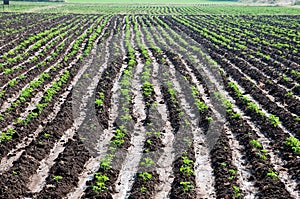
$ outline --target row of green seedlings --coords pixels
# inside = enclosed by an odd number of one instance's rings
[[[35,34],[46,27],[47,27],[47,24],[52,23],[53,26],[57,24],[62,23],[68,19],[66,16],[60,14],[54,15],[48,15],[36,14],[34,19],[36,20],[32,21],[28,21],[26,18],[20,19],[16,16],[12,18],[17,21],[16,23],[13,23],[10,19],[8,22],[9,22],[9,26],[8,28],[11,32],[10,31],[10,35],[13,35],[15,33],[22,32],[26,31],[28,33],[27,29],[31,31],[31,33]],[[1,22],[1,24],[5,24],[6,20],[5,20]],[[15,37],[18,38],[18,41],[22,40],[24,38],[21,38]],[[26,22],[26,26],[24,26],[24,19]],[[17,23],[18,25],[18,27],[15,26],[16,24]],[[14,24],[14,26],[13,28],[11,25]]]
[[[263,117],[267,117],[265,113],[262,111],[260,109],[258,105],[250,100],[247,96],[243,95],[236,84],[232,82],[228,82],[228,84],[234,91],[238,98],[246,103],[247,103],[247,109],[252,110]],[[278,116],[270,114],[268,118],[271,124],[275,127],[276,127],[281,124],[281,123]],[[296,138],[292,136],[289,137],[285,140],[290,143],[293,141],[297,140]],[[290,145],[295,148],[292,149],[296,152],[300,149],[297,148],[297,145]],[[293,143],[297,143],[297,141],[296,142]]]
[[[153,49],[156,53],[161,54],[162,52],[162,50],[158,47],[157,46],[153,41],[152,37],[153,37],[147,29],[147,27],[142,19],[142,17],[138,17],[138,22],[141,27],[141,29],[142,31],[145,36],[145,41],[148,47],[149,45],[150,49]],[[151,28],[153,28],[152,26]]]
[[[187,138],[183,138],[186,146],[187,146],[188,150],[184,151],[182,155],[179,158],[182,162],[179,169],[180,173],[186,177],[182,177],[180,182],[179,183],[180,187],[177,188],[181,190],[182,190],[184,194],[184,195],[188,196],[188,194],[195,190],[195,185],[193,181],[185,180],[183,179],[189,179],[190,177],[194,178],[195,176],[194,165],[194,161],[192,160],[188,157],[189,151],[190,150],[192,146],[192,142]],[[164,72],[163,75],[165,80],[168,80],[164,83],[166,84],[167,91],[170,96],[170,99],[174,105],[175,104],[177,108],[178,106],[178,115],[184,123],[185,124],[178,124],[180,125],[184,125],[188,128],[190,124],[189,121],[183,119],[184,115],[184,111],[179,107],[179,102],[176,96],[177,91],[176,90],[174,85],[171,80],[166,79],[170,78],[168,72]]]
[[[108,184],[111,180],[107,174],[112,168],[112,163],[116,155],[117,150],[124,144],[126,135],[128,131],[126,127],[127,123],[129,124],[133,119],[131,115],[128,107],[132,103],[131,90],[131,80],[133,77],[133,70],[136,63],[134,52],[135,52],[131,43],[130,21],[128,15],[125,18],[126,25],[125,30],[125,46],[128,51],[128,67],[123,71],[122,78],[120,82],[121,87],[120,92],[121,94],[119,98],[122,103],[121,107],[123,115],[119,116],[123,124],[123,125],[118,127],[110,143],[109,149],[107,154],[100,161],[100,167],[99,172],[96,173],[94,177],[96,181],[94,185],[92,185],[92,190],[96,192],[101,193],[109,190]],[[98,102],[96,103],[103,104],[103,95],[99,94]]]
[[[70,25],[65,28],[69,31],[64,32],[60,31],[61,32],[56,39],[55,41],[54,39],[49,45],[45,46],[45,47],[42,52],[41,52],[36,56],[33,57],[29,62],[33,63],[39,60],[46,54],[48,50],[55,46],[55,49],[52,51],[51,56],[47,57],[47,59],[39,63],[37,63],[35,68],[41,67],[45,67],[46,66],[48,61],[50,62],[54,60],[55,57],[59,57],[60,54],[62,54],[62,50],[63,50],[66,44],[65,45],[65,40],[70,39],[72,36],[72,34],[68,34],[76,30],[78,27],[78,25],[72,26],[73,24]],[[8,75],[15,71],[25,68],[25,66],[17,66],[17,67],[3,70],[5,71],[3,72]],[[18,82],[17,78],[9,81],[8,84],[11,88],[12,87],[18,84]],[[64,41],[62,41],[58,46],[56,41],[57,40],[59,41],[63,38],[65,38]],[[2,90],[0,93],[0,98],[4,95],[5,91],[6,90]],[[17,77],[20,79],[24,79],[24,74],[22,74]],[[68,37],[67,38],[64,37],[68,35]]]
[[[209,107],[205,103],[202,99],[201,101],[201,96],[195,85],[191,85],[192,94],[193,98],[194,96],[195,104],[200,112],[201,113],[203,113],[207,111]],[[183,38],[179,36],[175,33],[175,31],[170,30],[173,34],[171,35],[177,38],[175,39],[178,39],[183,43],[187,45],[187,42],[183,40]],[[160,28],[163,33],[164,36],[169,37],[169,42],[173,44],[174,42],[174,41],[169,35],[163,28]],[[161,24],[166,28],[169,29],[171,28],[161,20],[160,19],[156,17],[155,19]],[[210,122],[212,121],[212,118],[210,117],[205,118]],[[186,81],[191,80],[187,77],[185,75],[184,78]],[[196,49],[196,48],[194,45],[193,47]],[[198,48],[197,49],[198,51]]]
[[[159,29],[162,36],[166,41],[164,41],[167,46],[171,46],[176,49],[180,50],[181,52],[185,52],[186,55],[186,48],[183,47],[183,46],[176,43],[175,40],[178,42],[182,43],[190,48],[196,49],[195,48],[194,46],[190,46],[186,41],[173,30],[171,29],[169,25],[164,22],[158,17],[154,17],[154,21],[161,25],[157,26],[157,29]],[[190,57],[188,58],[193,58],[191,57]]]
[[[234,26],[238,24],[240,25],[239,28],[230,27],[224,28],[220,27],[220,31],[227,33],[229,32],[233,32],[237,35],[241,35],[241,38],[248,37],[246,36],[253,38],[253,41],[261,41],[264,46],[273,46],[277,48],[281,48],[283,47],[288,48],[292,48],[294,53],[297,53],[297,49],[294,48],[288,44],[279,43],[275,43],[271,45],[270,41],[263,40],[259,40],[257,36],[257,32],[258,30],[253,31],[253,26],[252,29],[248,26],[249,21],[245,22],[246,21],[238,22],[237,21],[233,23],[232,22],[232,17],[231,19],[227,21],[223,18],[221,19],[217,17],[214,17],[213,20],[208,21],[204,19],[207,22],[215,26],[220,23],[224,24],[224,20]],[[235,38],[227,34],[230,38],[230,39],[240,43],[242,43],[238,45],[242,45],[245,49],[246,42],[245,41],[241,41],[239,38]],[[246,29],[245,31],[241,32],[241,30],[240,26],[243,26],[243,24]],[[268,34],[273,31],[268,32],[262,30],[260,33],[264,32],[264,35],[268,35]],[[280,38],[283,36],[279,34],[278,35],[274,35],[274,37],[276,37]],[[195,20],[199,22],[199,17],[196,17]],[[282,54],[282,52],[278,50],[279,54]],[[282,30],[285,28],[281,28],[277,30]],[[269,26],[273,28],[275,27],[273,26]],[[286,36],[286,32],[284,30],[285,34]],[[200,19],[200,21],[204,21],[202,20]]]
[[[153,168],[158,157],[157,155],[158,151],[157,151],[160,146],[153,146],[154,142],[157,144],[161,143],[161,133],[149,119],[148,119],[151,113],[151,108],[155,108],[157,105],[155,98],[154,86],[151,82],[151,60],[146,47],[142,44],[141,35],[140,29],[138,27],[138,23],[133,16],[133,26],[135,33],[135,39],[138,47],[141,51],[142,57],[145,65],[144,66],[141,78],[142,88],[141,86],[143,96],[146,103],[146,119],[145,123],[146,133],[146,139],[144,143],[144,154],[139,164],[139,167],[141,172],[137,173],[137,178],[136,182],[140,182],[140,178],[143,183],[138,187],[138,191],[142,193],[146,192],[151,188],[148,186],[154,186],[158,182],[152,181],[154,177],[158,176],[156,171],[147,172]],[[134,197],[134,193],[133,194],[128,198]],[[148,196],[151,197],[151,195]]]
[[[205,129],[206,124],[202,123],[206,121],[208,125],[213,119],[210,115],[210,111],[209,107],[203,100],[201,94],[191,80],[190,76],[185,75],[187,76],[183,76],[184,80],[191,85],[190,86],[190,87],[194,101],[196,107],[197,107],[200,114],[200,117],[202,121],[200,121],[204,128],[204,130],[207,130],[207,126]],[[235,198],[240,198],[241,196],[241,190],[237,183],[232,183],[233,180],[236,180],[237,176],[237,170],[223,162],[222,167],[222,168],[226,169],[227,173],[229,173],[228,179],[230,184],[233,184],[231,188],[232,190],[233,195],[230,197]],[[182,159],[183,163],[188,163],[192,161],[190,160]],[[189,171],[189,168],[185,169],[181,166],[180,171],[184,170]],[[186,74],[181,74],[184,75]]]
[[[239,99],[246,103],[247,103],[247,109],[252,110],[256,113],[262,116],[262,117],[266,117],[265,113],[260,110],[259,106],[255,103],[250,101],[250,99],[242,94],[242,92],[241,92],[236,84],[232,82],[228,82],[228,85],[232,88]],[[291,136],[286,138],[286,144],[291,147],[295,154],[299,153],[299,146],[297,146],[297,144],[299,141],[297,142],[298,139],[293,136]],[[269,116],[269,120],[274,127],[276,127],[281,123],[278,116],[270,114]]]
[[[228,118],[231,119],[241,119],[242,117],[242,115],[241,114],[234,111],[233,108],[233,104],[227,99],[219,93],[214,93],[215,96],[222,101],[222,106],[226,108],[226,113],[228,114]],[[250,142],[250,143],[256,150],[256,156],[261,158],[263,160],[267,160],[268,154],[267,156],[267,151],[264,149],[263,148],[261,143],[256,139],[252,139]]]
[[[44,108],[48,106],[48,103],[52,101],[53,96],[59,92],[62,88],[63,84],[66,84],[68,80],[70,77],[70,73],[67,69],[60,77],[57,81],[54,82],[50,88],[46,90],[46,94],[40,102],[41,103],[39,103],[35,105],[38,110],[38,112],[31,111],[25,118],[26,119],[19,119],[13,123],[15,124],[19,124],[21,123],[25,125],[28,125],[33,119],[38,117],[42,112]],[[12,129],[8,129],[5,131],[0,133],[0,143],[11,140],[16,133],[16,131]]]
[[[25,118],[25,119],[18,118],[14,123],[15,125],[24,124],[25,126],[29,124],[33,119],[37,118],[48,105],[52,100],[54,95],[58,93],[62,88],[63,84],[66,84],[70,76],[70,72],[66,69],[63,74],[57,80],[53,82],[51,87],[45,91],[45,93],[41,100],[42,102],[35,105],[38,111],[38,112],[31,111]],[[31,97],[35,89],[36,88],[40,86],[44,83],[45,79],[50,78],[50,75],[47,73],[42,73],[42,74],[38,79],[31,82],[29,87],[23,90],[20,95],[18,99],[12,104],[12,107],[8,108],[8,111],[12,111],[14,107],[18,107],[21,103],[26,101],[26,98]],[[1,142],[6,140],[6,141],[11,139],[13,135],[10,130],[9,132],[2,132],[1,135],[5,138]],[[61,66],[59,65],[56,67],[52,66],[50,69],[54,71],[55,71]],[[78,39],[83,38],[88,36],[86,35],[80,35],[82,36]],[[6,138],[5,135],[9,135]],[[74,42],[73,46],[76,45]]]
[[[201,100],[201,97],[199,92],[195,86],[196,85],[191,85],[192,94],[194,98],[195,104],[197,107],[201,115],[208,111],[209,107],[205,104],[203,100]],[[232,188],[234,193],[233,197],[237,198],[241,196],[241,191],[239,187],[237,186],[233,186]],[[231,180],[235,179],[237,172],[237,171],[233,169],[229,169],[229,171],[227,172],[231,173],[231,177],[230,175],[229,180]],[[185,185],[185,190],[187,190],[192,187],[191,186],[189,182],[188,183],[184,183]],[[181,171],[186,170],[188,174],[190,170],[192,172],[188,166],[187,165],[187,169],[184,169],[184,166],[180,168]],[[189,163],[192,161],[190,160],[185,159],[188,157],[183,157],[183,162],[188,164]],[[159,21],[164,27],[169,29],[169,28],[164,22],[157,18]],[[208,116],[206,116],[206,121],[207,119],[208,123],[212,121],[212,117]],[[184,79],[187,81],[190,79],[184,75]],[[186,43],[181,37],[177,36],[178,37],[183,41],[180,42],[185,43]],[[171,39],[169,39],[169,42],[172,44],[174,41]],[[174,31],[170,31],[174,33],[172,34],[176,36],[176,32],[175,34]],[[196,51],[197,49],[197,47],[193,46]],[[165,37],[166,36],[169,34],[165,33]],[[161,30],[164,31],[164,29]]]
[[[51,40],[51,41],[51,42],[44,46],[44,49],[36,55],[35,55],[29,60],[28,61],[29,63],[33,63],[39,59],[39,57],[44,57],[48,50],[55,46],[56,42],[60,41],[60,40],[70,33],[71,31],[75,31],[78,27],[78,25],[75,25],[74,27],[74,23],[76,24],[81,20],[79,19],[76,20],[68,25],[68,23],[64,24],[63,24],[62,28],[58,29],[51,33],[50,33],[44,38],[38,41],[38,42],[43,40],[43,44],[44,43],[46,42]],[[8,75],[25,67],[25,66],[18,65],[15,67],[10,67],[10,65],[9,64],[0,64],[0,70],[2,70],[5,75]],[[29,52],[25,51],[22,55],[18,55],[23,59],[30,56]],[[39,45],[35,44],[31,47],[38,48],[39,48],[44,45]],[[12,59],[17,59],[16,57],[14,58],[9,58]],[[6,65],[9,67],[5,68]],[[55,38],[56,39],[52,40],[51,39]],[[12,62],[16,62],[18,61],[14,61]],[[24,65],[26,62],[22,64]],[[63,31],[68,30],[65,32]]]
[[[59,53],[60,55],[63,51],[65,47],[65,42],[61,42],[56,48],[54,52],[53,52],[51,57],[50,57],[46,60],[39,63],[35,66],[35,69],[39,68],[43,68],[47,66],[47,61],[53,61],[55,58],[56,56],[58,59]],[[20,83],[20,80],[24,80],[27,76],[24,74],[20,74],[17,78],[13,79],[8,82],[8,85],[11,89]],[[0,98],[6,97],[5,96],[5,94],[9,88],[4,88],[4,89],[0,91]],[[20,66],[20,68],[24,68],[24,66]],[[34,81],[35,80],[31,81],[34,82]],[[31,85],[31,82],[30,83]]]
[[[187,156],[182,156],[182,158],[184,163],[179,170],[189,176],[192,172],[193,174],[192,167],[192,160],[189,160]],[[191,182],[187,182],[183,181],[179,183],[181,184],[183,190],[185,193],[194,188],[194,184],[193,186]],[[171,81],[167,81],[169,82],[167,83],[170,87],[170,89],[168,89],[168,92],[171,96],[171,100],[174,102],[172,103],[176,103],[175,94],[175,90],[173,89]],[[147,92],[150,91],[153,89],[152,85],[148,82],[146,82],[146,85],[144,84],[143,88],[147,88],[143,90],[144,94],[144,95],[148,95],[152,92]],[[162,52],[161,51],[161,50],[154,46],[154,45],[153,41],[149,43],[154,47],[154,49],[158,49],[157,52],[158,53]],[[144,29],[144,30],[146,33],[146,38],[148,37],[149,42],[151,37],[150,38],[149,32]],[[145,140],[148,141],[150,140]]]
[[[292,95],[291,97],[293,97]],[[289,94],[290,94],[290,93],[289,92]]]
[[[203,28],[204,31],[201,32],[202,36],[204,36],[212,40],[217,44],[219,43],[228,48],[229,49],[231,49],[238,50],[238,51],[247,49],[246,45],[246,41],[242,41],[241,39],[234,36],[228,34],[228,28],[221,30],[218,29],[218,31],[222,31],[224,36],[225,35],[229,38],[228,41],[221,41],[219,40],[220,38],[214,36],[219,35],[219,34],[211,32],[207,28]],[[260,57],[266,59],[264,60],[268,60],[272,57],[270,55],[266,54],[262,53],[264,52],[257,51],[255,54]],[[187,23],[193,23],[194,26],[199,28],[199,26],[194,25],[198,23],[195,20],[194,22],[189,20],[188,20],[184,21]],[[291,79],[286,77],[288,76],[285,73],[281,75],[283,77],[285,81],[291,81]],[[289,74],[293,76],[295,76],[294,74],[298,72],[295,70],[291,70],[293,71],[289,71]],[[232,47],[227,43],[234,39],[234,47]],[[210,25],[216,25],[214,21],[210,20],[212,21],[206,23],[210,23]],[[246,55],[247,54],[246,52],[242,52],[242,54]],[[298,84],[295,82],[293,83],[297,86]],[[209,34],[213,34],[212,36],[209,36]],[[198,18],[194,19],[196,20],[200,19]],[[238,44],[241,43],[243,44]]]
[[[102,30],[103,26],[104,28],[108,20],[106,20],[102,25],[97,28],[96,32],[91,35],[93,36],[88,35],[87,32],[91,33],[93,31],[94,27],[90,27],[87,31],[86,33],[85,33],[79,36],[77,40],[74,42],[72,47],[70,51],[67,55],[64,56],[64,61],[68,61],[69,57],[76,55],[81,49],[79,47],[80,44],[83,43],[83,42],[85,38],[89,38],[89,40],[87,44],[87,46],[91,46],[94,43],[95,39]],[[53,58],[53,56],[55,57],[59,55],[61,53],[60,51],[64,49],[65,43],[61,43],[51,55],[53,55],[49,59],[50,62]],[[9,85],[13,86],[17,84],[17,80],[11,80],[9,83]],[[46,61],[44,61],[37,65],[38,66],[44,66],[46,65]],[[74,26],[71,30],[75,31],[76,30],[78,26]],[[100,24],[102,17],[96,21]],[[65,35],[67,34],[65,33],[59,36],[63,37]],[[81,54],[80,58],[82,61],[83,56]],[[85,53],[84,52],[84,56],[86,56],[89,54]],[[24,76],[20,75],[21,78],[24,78]],[[89,53],[90,51],[89,49],[88,51],[84,51]],[[90,49],[90,48],[91,47],[87,48]],[[3,93],[3,92],[4,91],[0,92]]]
[[[182,47],[184,46],[197,52],[201,54],[201,56],[204,56],[203,52],[197,46],[193,45],[190,44],[192,43],[189,43],[180,35],[172,29],[171,29],[169,25],[167,24],[162,20],[158,17],[155,17],[155,21],[156,21],[163,27],[160,27],[160,29],[165,39],[166,38],[171,37],[171,40],[169,40],[171,45],[176,45],[176,49],[178,49],[182,52],[185,52],[186,54],[186,48]],[[193,60],[194,59],[193,56],[190,56],[189,59]],[[173,41],[175,40],[178,42],[176,43],[180,43],[183,45],[177,44]]]
[[[232,88],[239,100],[241,100],[245,103],[247,104],[246,107],[248,110],[251,110],[262,117],[267,117],[265,113],[261,110],[260,109],[258,105],[250,100],[247,96],[243,95],[236,84],[232,82],[228,82],[228,85]],[[299,154],[300,152],[300,143],[298,139],[293,136],[290,136],[285,138],[285,143],[282,143],[291,148],[290,149],[296,154]],[[275,127],[276,127],[281,124],[281,123],[278,116],[270,114],[268,118],[269,122]],[[262,150],[262,158],[264,158],[265,157]],[[253,143],[254,145],[256,141],[254,139]],[[256,146],[260,146],[259,142]]]
[[[294,98],[294,96],[292,92],[288,92],[284,95],[291,97],[292,98]]]
[[[51,28],[42,32],[38,33],[37,35],[31,36],[27,39],[20,43],[16,48],[12,49],[6,53],[3,54],[1,58],[4,60],[6,60],[6,64],[4,64],[4,66],[13,64],[16,62],[21,60],[25,57],[29,55],[29,52],[27,52],[27,51],[21,54],[19,52],[20,49],[26,49],[30,44],[31,43],[36,42],[27,50],[30,51],[32,51],[39,48],[49,40],[57,36],[55,33],[71,22],[65,22],[67,23],[60,24],[53,28]],[[4,69],[3,67],[2,70]]]
[[[43,72],[37,80],[33,80],[29,83],[29,87],[25,88],[21,93],[17,100],[16,101],[12,103],[12,106],[8,108],[5,114],[8,114],[23,103],[28,100],[34,95],[35,90],[43,85],[45,81],[45,79],[50,78],[50,74],[52,70],[54,72],[61,68],[59,64],[55,67],[55,66],[50,67],[50,71],[47,73],[48,72]],[[73,45],[70,51],[66,56],[65,54],[64,60],[68,60],[68,57],[77,53],[80,51],[80,48],[77,48],[83,41],[89,35],[83,34],[73,43]],[[63,41],[56,49],[54,55],[52,54],[54,56],[59,56],[59,55],[65,47],[65,43]],[[18,82],[15,78],[8,83],[13,85],[11,86],[15,86]],[[43,67],[47,66],[45,61],[38,64],[37,67]],[[20,75],[19,78],[24,79],[25,77],[24,75]],[[0,115],[0,120],[4,120],[4,116]],[[5,91],[5,90],[0,93],[4,95]]]
[[[83,44],[85,40],[87,40],[85,44],[84,43],[84,48],[83,53],[79,58],[81,61],[83,58],[83,56],[88,56],[94,45],[96,38],[98,38],[103,29],[107,24],[108,20],[108,18],[106,18],[103,20],[104,17],[100,17],[95,20],[93,25],[89,27],[85,33],[79,36],[79,37],[74,43],[70,52],[64,57],[64,61],[66,62],[80,51],[82,46],[79,46]]]
[[[230,18],[230,20],[226,21],[226,17],[218,20],[216,16],[213,20],[217,22],[215,23],[222,22],[224,25],[224,21],[228,22],[232,25],[239,26],[239,28],[234,28],[236,34],[238,34],[242,37],[251,37],[254,42],[258,44],[262,43],[263,45],[268,46],[279,49],[278,53],[279,52],[288,49],[295,54],[299,51],[295,47],[297,46],[293,46],[287,43],[283,43],[283,42],[287,42],[296,41],[296,37],[297,37],[295,29],[290,29],[288,30],[284,27],[277,28],[277,27],[273,25],[269,25],[264,22],[262,23],[256,23],[259,21],[255,21],[247,20],[247,21],[239,19],[234,19]],[[267,36],[271,36],[280,40],[271,40],[267,41],[265,40],[261,40],[257,37],[257,33],[262,33]],[[241,33],[241,27],[247,29],[242,32]],[[276,24],[280,24],[280,22],[276,20]]]
[[[222,101],[222,106],[226,108],[227,118],[231,120],[242,119],[242,117],[240,113],[236,113],[233,109],[233,104],[227,99],[222,95],[219,93],[214,93],[215,96]],[[264,149],[262,144],[256,139],[250,139],[249,144],[253,147],[252,151],[255,155],[258,158],[262,161],[266,161],[268,157],[267,150]],[[266,177],[270,177],[274,180],[278,178],[278,172],[272,170],[274,169],[270,168],[269,167]],[[234,191],[234,197],[239,197],[241,196],[241,192],[239,187],[235,186],[231,187]],[[233,169],[228,169],[228,171],[231,175],[227,178],[230,180],[236,178],[237,171]],[[227,169],[227,164],[225,163],[221,163],[221,166],[225,169]],[[252,135],[251,131],[250,133],[249,131],[248,136]]]
[[[251,164],[253,168],[253,170],[257,171],[259,176],[257,177],[261,178],[261,172],[263,172],[262,168],[261,168],[258,171],[255,165],[257,164],[261,167],[264,167],[264,163],[267,168],[267,172],[265,174],[266,179],[267,178],[271,178],[276,184],[275,180],[279,180],[279,173],[273,169],[271,164],[270,163],[269,156],[263,146],[259,141],[259,140],[254,137],[258,137],[257,136],[254,132],[250,132],[250,130],[247,134],[247,138],[249,135],[249,146],[251,146],[250,152],[248,151],[247,150],[248,155],[253,156],[250,154],[256,155],[255,156],[259,162],[254,161],[256,162],[251,161],[252,159],[253,161],[252,157],[250,160],[249,164]],[[227,99],[222,95],[219,93],[214,93],[215,97],[221,100],[222,104],[222,106],[226,108],[227,116],[228,120],[229,118],[230,125],[234,125],[234,128],[238,128],[236,127],[237,123],[233,121],[243,121],[241,114],[237,113],[233,110],[233,104]],[[231,171],[228,170],[233,176],[229,178],[231,179],[234,177],[235,171],[229,170]],[[221,163],[221,164],[225,169],[226,165],[227,164]],[[239,139],[244,139],[239,136],[236,137]],[[233,187],[233,190],[239,190],[235,187]],[[288,140],[285,145],[289,145]],[[240,140],[238,141],[242,142],[245,140]],[[252,138],[250,137],[254,138],[256,139],[250,139]],[[268,181],[265,182],[268,183]]]
[[[232,155],[229,148],[229,142],[228,138],[224,138],[224,129],[221,136],[216,144],[217,148],[211,151],[211,155],[215,158],[220,158],[225,162],[220,162],[220,159],[213,167],[216,177],[219,177],[219,179],[215,179],[216,183],[222,181],[225,187],[216,187],[217,191],[218,190],[219,194],[225,194],[225,197],[236,199],[237,198],[241,198],[242,196],[242,191],[240,187],[237,182],[238,178],[237,173],[238,175],[238,171],[237,169],[233,164]],[[224,160],[224,157],[218,157],[218,153],[219,154],[229,155],[228,159]],[[220,190],[225,191],[227,191],[223,193],[220,193]],[[221,170],[221,173],[217,171]],[[227,187],[227,190],[223,190],[226,189]]]
[[[136,21],[135,16],[132,16],[133,26],[133,27],[135,34],[135,40],[139,49],[140,49],[141,53],[146,65],[149,65],[151,62],[150,56],[148,54],[147,48],[142,43],[142,41],[141,36],[142,38],[141,32],[139,28],[138,22]]]
[[[30,22],[26,21],[27,25],[28,26],[23,26],[23,22],[27,19],[21,19],[18,17],[10,18],[6,18],[11,20],[5,20],[1,21],[1,24],[3,28],[0,32],[3,36],[9,36],[14,35],[16,39],[17,33],[19,33],[27,30],[31,30],[36,28],[42,26],[41,22],[45,22],[53,20],[60,17],[60,15],[56,16],[52,15],[45,16],[39,15],[40,16],[35,16],[34,21],[33,20]],[[16,27],[11,27],[12,24],[16,25],[17,24],[22,25],[15,28]],[[42,18],[37,18],[37,17],[41,17]],[[7,15],[6,15],[7,17],[9,16]],[[40,19],[42,20],[39,20]]]
[[[299,76],[298,71],[294,70],[283,71],[282,77],[284,81],[291,81],[291,78],[288,78],[286,74],[284,73],[286,72],[293,77],[299,79]],[[265,59],[266,60],[268,60],[272,57],[268,54],[264,54],[263,52],[257,51],[256,54],[257,55]],[[246,41],[241,41],[240,38],[236,38],[235,36],[231,36],[231,39],[234,39],[234,37],[237,41],[238,42],[246,44]],[[256,38],[255,33],[250,34],[250,37],[255,37],[255,39],[260,41],[260,40],[257,36]],[[267,41],[262,41],[265,46],[270,46],[269,42]],[[294,55],[295,53],[296,55],[297,51],[295,48],[293,51]],[[278,54],[282,54],[282,53],[279,49]],[[278,46],[280,44],[276,44],[276,43],[272,45]],[[229,30],[225,29],[224,32],[226,32]],[[242,48],[239,49],[245,49],[246,47]],[[237,46],[239,45],[235,42]],[[284,46],[283,44],[279,46]],[[240,31],[240,29],[237,30]],[[227,36],[229,36],[228,34]],[[241,38],[243,38],[242,36]],[[288,45],[287,43],[286,45]],[[295,82],[294,84],[296,84]]]
[[[154,43],[154,39],[156,41],[161,41],[161,39],[157,33],[154,27],[148,19],[144,16],[140,17],[139,16],[139,21],[143,28],[144,34],[146,35],[146,39],[150,46],[157,54],[162,55],[163,52],[162,49],[167,49],[167,45],[158,46]],[[158,63],[165,63],[165,58],[162,58],[158,60],[157,59]],[[151,33],[152,31],[152,35]]]
[[[59,56],[59,54],[61,54],[65,46],[65,42],[63,40],[55,49],[47,59],[41,62],[36,64],[35,69],[39,68],[40,67],[46,67],[48,61],[50,62],[54,60],[54,58]],[[6,87],[0,91],[0,98],[5,97],[5,93],[6,93],[8,89],[11,88],[15,87],[20,81],[25,79],[26,77],[26,75],[25,74],[21,74],[15,78],[10,80],[8,83],[9,88],[8,88]],[[58,44],[54,41],[52,41],[51,44],[50,44],[46,46],[45,47],[42,52],[41,52],[36,56],[32,58],[36,61],[40,59],[38,58],[44,56],[45,52],[53,47]],[[60,33],[56,40],[58,40],[65,37],[65,36],[70,35],[65,39],[71,38],[72,36],[72,34],[68,34],[72,31],[74,31],[78,28],[77,24],[67,31],[63,33]],[[5,74],[9,74],[14,72],[15,71],[25,68],[24,64],[23,66],[18,66],[14,68],[9,69],[5,69],[4,72]]]

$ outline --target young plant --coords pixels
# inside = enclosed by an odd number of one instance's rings
[[[254,146],[254,148],[261,149],[259,148],[263,148],[262,147],[261,143],[257,140],[254,140],[254,139],[250,141],[250,144]]]
[[[105,182],[109,180],[109,177],[107,175],[100,173],[96,173],[95,177],[97,181],[96,180],[96,185],[92,186],[92,189],[97,192],[102,192],[106,190],[108,190],[108,188],[105,183]]]
[[[188,158],[187,156],[182,156],[182,160],[183,164],[180,168],[180,172],[184,173],[187,176],[193,175],[196,172],[193,169],[193,161]]]
[[[141,192],[143,193],[147,191],[147,188],[144,186],[143,185],[140,189]]]
[[[141,165],[148,167],[152,166],[153,164],[154,166],[154,161],[152,159],[148,158],[143,158],[143,162],[142,160]]]
[[[227,178],[230,180],[232,180],[236,178],[237,171],[233,169],[229,169],[228,171],[231,175],[231,176]]]
[[[142,85],[143,94],[148,97],[150,97],[154,91],[154,85],[147,81]]]
[[[95,100],[95,104],[99,107],[102,107],[104,103],[103,101],[105,97],[104,94],[105,93],[100,92],[99,94],[99,98]]]
[[[106,156],[100,160],[100,168],[105,169],[103,170],[107,170],[111,169],[111,163],[114,156],[115,155],[110,154],[106,154],[108,155],[104,155]]]
[[[142,178],[143,178],[144,181],[150,180],[152,178],[152,174],[151,174],[147,172],[144,172],[137,175]]]
[[[53,179],[58,182],[58,181],[63,179],[63,177],[61,176],[53,176]]]
[[[269,169],[267,174],[266,175],[267,177],[271,177],[274,181],[275,180],[280,176],[278,176],[278,172],[274,172],[272,169]]]
[[[279,121],[279,117],[275,116],[277,115],[272,115],[272,113],[269,117],[269,119],[271,123],[274,127],[276,127],[280,124],[282,123]]]
[[[288,146],[291,147],[294,152],[294,153],[298,153],[299,155],[300,151],[300,141],[296,138],[292,136],[291,136],[287,138],[285,143],[287,147]]]
[[[198,100],[197,98],[195,103],[197,107],[200,112],[203,112],[208,109],[208,106],[203,102],[199,99]]]
[[[241,197],[241,191],[239,187],[237,186],[233,186],[233,189],[234,193],[233,198],[237,198]]]
[[[183,188],[184,193],[188,193],[190,190],[194,189],[194,186],[190,183],[192,182],[188,182],[185,181],[181,182],[180,183],[182,190]]]

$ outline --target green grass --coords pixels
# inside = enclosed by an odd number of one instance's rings
[[[223,2],[225,1],[211,0],[184,0],[186,1],[178,0],[170,0],[166,1],[160,0],[64,0],[68,3],[92,3],[111,4],[138,4],[142,5],[149,4],[161,5],[172,4],[192,4],[211,3],[218,3]],[[230,0],[226,1],[224,2],[230,2]]]
[[[51,2],[25,2],[11,1],[9,7],[5,5],[4,12],[29,12],[50,13],[70,13],[93,14],[149,14],[153,15],[157,14],[162,15],[174,15],[189,14],[193,15],[204,14],[224,14],[241,15],[239,14],[248,15],[256,15],[265,14],[269,15],[278,14],[300,15],[300,8],[292,7],[266,6],[244,6],[236,2],[213,0],[188,0],[184,1],[176,0],[169,0],[168,3],[160,0],[118,0],[120,1],[114,0],[66,0],[66,2],[61,2],[57,3]],[[203,4],[209,4],[212,6],[203,6]],[[179,7],[184,8],[176,10]],[[173,10],[171,12],[167,9]],[[2,8],[0,12],[3,12]]]

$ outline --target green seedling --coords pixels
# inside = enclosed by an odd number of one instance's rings
[[[147,188],[144,186],[143,185],[140,189],[141,192],[143,193],[147,191]]]
[[[272,169],[269,169],[267,174],[266,175],[267,177],[271,177],[274,181],[275,180],[280,176],[278,176],[278,172],[274,172]]]
[[[194,189],[194,186],[190,183],[192,182],[188,182],[182,181],[184,182],[180,182],[181,188],[183,189],[184,193],[188,193],[190,190]]]
[[[95,185],[93,186],[92,187],[93,190],[97,192],[102,192],[106,190],[108,190],[108,188],[105,183],[105,182],[109,180],[109,177],[107,175],[100,173],[96,173],[95,177],[96,179],[97,180]]]
[[[137,175],[142,178],[143,178],[144,181],[150,180],[152,178],[152,174],[151,174],[147,172],[144,172]]]
[[[271,123],[274,127],[276,127],[282,123],[279,121],[279,117],[275,116],[277,115],[272,115],[272,113],[269,117],[269,119]]]
[[[290,138],[289,136],[286,140],[285,144],[290,147],[291,147],[295,154],[296,153],[300,153],[300,141],[296,138],[292,136]]]
[[[254,140],[254,139],[250,141],[250,144],[254,146],[254,147],[258,149],[262,148],[262,147],[261,143],[257,140]]]
[[[233,169],[228,169],[228,172],[232,175],[227,178],[230,180],[232,180],[236,178],[237,171]]]
[[[144,166],[149,167],[153,165],[154,165],[154,161],[152,159],[148,158],[143,158],[142,162],[141,160],[141,165]]]
[[[241,191],[239,187],[237,186],[233,186],[234,195],[232,196],[235,198],[241,197]]]
[[[56,181],[62,180],[64,178],[61,176],[53,176],[53,179]]]

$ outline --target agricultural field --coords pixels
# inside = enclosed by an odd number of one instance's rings
[[[91,6],[91,13],[82,7],[72,5],[50,6],[46,3],[44,9],[21,3],[0,15],[0,198],[11,199],[21,198],[32,199],[48,198],[139,199],[215,199],[243,198],[248,199],[300,199],[300,8],[276,7],[249,7],[210,5],[176,5],[172,6],[138,5]],[[277,15],[272,15],[275,9]]]

